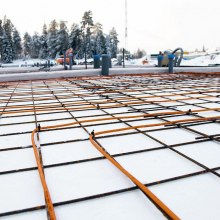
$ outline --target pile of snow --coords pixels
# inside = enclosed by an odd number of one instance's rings
[[[182,60],[181,65],[184,66],[188,65],[191,66],[205,66],[220,65],[220,55],[210,54],[211,55],[206,55],[202,56],[189,60]]]

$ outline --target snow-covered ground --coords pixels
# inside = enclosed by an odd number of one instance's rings
[[[197,55],[197,57],[188,59],[187,57],[182,60],[181,65],[182,66],[211,66],[220,65],[220,55],[212,54],[206,54],[202,55]],[[138,59],[135,59],[125,60],[125,65],[128,66],[143,66],[145,67],[156,66],[158,62],[156,58],[152,59],[150,55],[147,55],[142,58]],[[17,67],[15,68],[21,67],[26,68],[24,67],[29,67],[33,66],[37,64],[41,65],[45,64],[48,60],[34,59],[28,59],[26,60],[15,60],[13,63],[9,64],[2,64],[2,67],[7,68]],[[80,60],[76,60],[77,66],[74,66],[74,68],[79,68],[84,66],[84,59],[78,59]],[[117,63],[118,63],[117,59],[113,58],[112,59],[112,66],[114,67],[118,67]],[[87,59],[88,64],[89,62],[88,67],[93,67],[93,59]],[[61,65],[57,65],[55,61],[56,60],[50,60],[51,63],[56,66],[61,67]],[[146,60],[147,60],[147,63],[142,64],[144,63],[142,62]]]

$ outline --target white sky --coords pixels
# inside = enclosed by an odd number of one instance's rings
[[[144,49],[148,52],[156,52],[160,50],[171,49],[178,47],[182,47],[187,50],[191,50],[196,48],[201,49],[204,44],[206,48],[220,47],[220,0],[128,0],[128,48],[132,51],[137,49],[138,47]],[[0,0],[0,15],[1,19],[5,15],[10,18],[17,28],[22,34],[26,31],[32,34],[36,31],[40,32],[44,23],[48,24],[53,19],[68,21],[69,26],[74,22],[79,23],[85,11],[90,10],[93,12],[93,18],[94,22],[100,22],[103,26],[106,33],[114,26],[119,34],[120,46],[124,45],[125,14],[124,10],[125,0],[34,0]]]

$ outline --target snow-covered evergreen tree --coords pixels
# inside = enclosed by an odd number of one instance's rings
[[[38,33],[34,33],[34,35],[32,37],[31,46],[31,50],[30,55],[31,53],[31,58],[39,58],[40,51],[41,47],[41,41],[40,37]]]
[[[40,38],[41,46],[40,51],[39,58],[44,59],[48,58],[48,48],[47,41],[48,33],[46,24],[44,24],[43,27],[42,34]]]
[[[111,56],[114,58],[116,58],[118,50],[118,45],[119,41],[118,39],[118,35],[115,28],[113,27],[110,31],[109,33],[110,49]]]
[[[58,47],[57,40],[58,29],[58,24],[56,20],[53,20],[50,24],[49,26],[48,33],[47,43],[48,47],[49,55],[51,58],[55,58],[57,51],[57,45]]]
[[[93,28],[93,31],[91,39],[92,49],[95,55],[96,54],[101,54],[106,53],[106,40],[103,33],[102,26],[100,23],[96,23]]]
[[[13,60],[13,53],[12,48],[7,35],[4,30],[2,40],[2,59],[3,63],[11,63]]]
[[[73,23],[71,27],[70,36],[69,34],[69,39],[70,47],[73,49],[74,53],[78,55],[78,57],[82,58],[83,56],[83,52],[84,54],[83,50],[82,33],[80,28],[78,24],[74,23]]]
[[[31,56],[32,43],[32,39],[30,35],[26,32],[24,35],[23,40],[23,48],[25,57],[27,56]]]
[[[69,47],[69,39],[68,30],[66,25],[64,21],[61,21],[59,25],[60,27],[59,26],[59,31],[57,33],[57,44],[55,50],[56,48],[56,52],[62,53],[68,49]]]
[[[21,55],[22,51],[21,38],[19,33],[15,27],[13,30],[13,37],[12,35],[13,39],[13,47],[15,55],[15,59],[18,59]]]
[[[13,29],[13,25],[10,19],[8,19],[5,15],[4,19],[3,24],[4,33],[6,34],[8,41],[8,47],[11,47],[10,51],[12,51],[12,56],[13,60],[15,58],[15,54],[13,44],[13,39],[12,35]]]
[[[86,49],[87,56],[90,57],[92,56],[91,43],[91,41],[92,29],[94,25],[92,16],[92,12],[90,11],[86,11],[83,16],[82,18],[81,25],[82,32],[83,36],[83,38],[84,52]]]

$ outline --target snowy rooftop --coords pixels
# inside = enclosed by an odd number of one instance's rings
[[[216,77],[209,77],[180,74],[171,75],[165,74],[148,74],[144,75],[126,75],[107,77],[70,78],[32,81],[8,82],[0,83],[0,106],[1,110],[0,129],[0,216],[1,220],[46,220],[50,214],[48,203],[37,163],[39,159],[54,211],[57,220],[120,219],[166,219],[164,211],[151,199],[133,182],[105,157],[101,152],[107,152],[106,154],[138,180],[177,216],[182,219],[219,219],[220,215],[220,112],[220,79]],[[33,129],[34,141],[33,145],[31,137]],[[33,152],[37,148],[37,157]],[[94,136],[90,135],[94,129]]]

